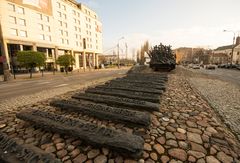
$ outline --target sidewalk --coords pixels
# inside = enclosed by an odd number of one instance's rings
[[[77,75],[85,73],[89,73],[99,71],[99,72],[104,71],[109,71],[118,69],[117,66],[116,68],[100,69],[87,69],[84,71],[83,69],[79,70],[71,71],[73,72],[68,72],[68,74],[67,74],[64,72],[62,72],[56,71],[55,74],[52,72],[44,72],[42,78],[42,73],[40,72],[34,73],[32,74],[32,78],[30,78],[30,74],[29,73],[23,74],[16,74],[16,79],[14,79],[14,77],[11,73],[11,80],[6,82],[3,81],[3,75],[0,75],[0,84],[12,82],[14,82],[26,80],[35,80],[51,78],[56,77],[63,76],[65,77]],[[121,67],[121,69],[128,69],[131,67]]]

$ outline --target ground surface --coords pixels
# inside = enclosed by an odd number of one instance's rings
[[[215,109],[215,110],[219,115],[228,127],[232,129],[232,130],[237,136],[240,141],[240,138],[240,101],[240,71],[228,70],[223,69],[211,70],[193,70],[189,71],[188,69],[183,69],[183,73],[185,73],[189,78],[190,83],[202,94]]]
[[[152,113],[152,124],[148,129],[138,128],[129,128],[124,125],[98,119],[75,113],[70,113],[64,112],[56,108],[48,106],[49,101],[41,102],[21,108],[12,107],[7,110],[0,111],[0,131],[6,133],[11,137],[17,139],[19,143],[32,144],[46,151],[54,154],[54,156],[67,163],[76,162],[87,162],[89,163],[94,162],[98,163],[109,162],[124,162],[129,163],[138,162],[182,162],[215,163],[222,162],[226,163],[231,162],[240,162],[240,147],[239,143],[232,132],[226,127],[218,116],[208,103],[189,83],[182,69],[177,69],[169,75],[169,80],[167,84],[167,89],[162,98],[160,111]],[[26,108],[34,108],[65,115],[68,117],[73,117],[83,119],[101,126],[106,126],[118,130],[130,133],[137,132],[142,134],[145,141],[144,150],[142,157],[136,160],[126,158],[113,151],[106,148],[97,148],[89,145],[75,138],[44,131],[35,127],[30,124],[15,118],[15,113]],[[58,98],[68,98],[73,94],[81,90],[77,90],[57,97]]]

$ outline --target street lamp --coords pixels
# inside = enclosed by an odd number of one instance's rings
[[[232,48],[231,57],[230,62],[231,60],[230,64],[230,68],[232,68],[233,57],[234,47],[235,41],[235,37],[236,33],[234,31],[230,30],[223,30],[223,32],[231,32],[235,35],[233,37],[233,41]]]
[[[124,37],[120,37],[122,38],[118,39],[118,45],[117,43],[118,53],[118,70],[120,67],[120,63],[119,50],[119,44],[120,40],[124,39]]]

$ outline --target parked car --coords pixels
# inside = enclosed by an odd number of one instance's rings
[[[192,68],[195,69],[200,69],[200,65],[193,65]]]
[[[215,70],[216,69],[216,65],[208,64],[210,65],[205,65],[205,69],[211,70]]]

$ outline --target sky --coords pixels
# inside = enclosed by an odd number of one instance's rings
[[[236,32],[236,35],[240,34],[240,0],[78,0],[78,2],[85,4],[97,13],[103,25],[102,27],[103,33],[103,43],[104,53],[113,53],[112,47],[116,47],[118,41],[122,36],[124,39],[120,41],[121,53],[125,49],[125,45],[127,42],[129,53],[138,50],[145,41],[148,40],[152,46],[160,43],[170,45],[174,48],[183,47],[194,47],[215,48],[219,46],[232,44],[233,36],[233,32],[223,32],[223,30],[232,30]]]

